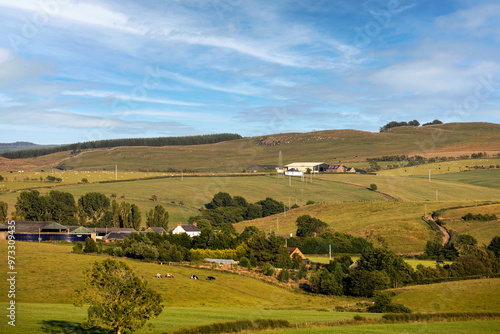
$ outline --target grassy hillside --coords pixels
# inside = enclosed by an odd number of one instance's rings
[[[494,279],[488,279],[472,280],[434,284],[406,287],[392,290],[397,294],[392,300],[402,304],[417,312],[476,312],[487,311],[500,312],[500,279],[496,278]]]
[[[251,278],[223,272],[204,269],[162,265],[126,259],[122,259],[139,275],[145,278],[151,286],[160,292],[170,307],[234,308],[261,309],[273,308],[278,309],[309,309],[314,310],[322,308],[331,309],[336,305],[343,305],[360,299],[341,297],[326,297],[303,294],[291,291],[260,281]],[[17,260],[16,267],[18,273],[16,283],[16,303],[47,303],[72,304],[74,290],[83,283],[82,275],[83,271],[91,266],[94,261],[103,259],[103,256],[71,254],[71,245],[56,245],[45,243],[30,243],[16,242],[16,249]],[[163,274],[172,273],[176,279],[157,279],[153,277],[159,272]],[[5,241],[0,241],[1,254],[6,258],[7,249]],[[8,291],[7,280],[0,280],[0,291]],[[7,294],[1,294],[0,302],[8,302]],[[192,280],[188,277],[195,273],[201,280]],[[208,281],[204,279],[208,276],[216,276],[216,281]],[[7,273],[6,260],[2,265],[3,271]]]
[[[214,144],[176,147],[171,146],[161,147],[132,147],[98,150],[85,152],[70,159],[68,153],[32,159],[23,159],[26,165],[36,166],[41,169],[50,167],[65,159],[67,166],[80,170],[113,170],[116,163],[121,170],[129,171],[143,169],[154,169],[165,170],[169,168],[203,171],[236,172],[256,164],[278,164],[278,155],[281,150],[284,164],[296,161],[323,161],[333,163],[351,161],[365,161],[366,158],[397,154],[435,156],[468,154],[485,151],[496,154],[500,143],[500,125],[488,123],[452,123],[422,127],[399,127],[383,133],[375,133],[352,130],[335,130],[306,133],[291,133],[249,138]],[[5,161],[0,161],[4,167],[0,166],[0,170],[7,168]]]
[[[448,229],[456,232],[460,234],[468,234],[476,238],[479,244],[489,244],[494,236],[500,236],[500,220],[486,221],[465,221],[461,218],[468,213],[477,214],[486,214],[500,216],[500,204],[492,204],[490,205],[485,205],[446,210],[442,212],[442,218],[444,226]]]
[[[376,237],[380,237],[388,243],[389,249],[402,253],[407,253],[423,251],[426,242],[433,239],[435,234],[421,218],[424,213],[424,203],[392,202],[377,202],[375,203],[320,203],[299,208],[287,213],[286,217],[282,214],[236,224],[235,228],[240,232],[247,226],[253,225],[265,231],[276,231],[280,234],[296,233],[297,228],[295,222],[300,215],[307,214],[320,219],[327,223],[333,230],[358,236],[365,237],[377,243]],[[439,203],[427,203],[427,212],[449,206],[449,204]]]

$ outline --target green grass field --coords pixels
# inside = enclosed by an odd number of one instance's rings
[[[478,312],[485,311],[500,312],[500,278],[488,279],[471,280],[424,285],[406,287],[392,290],[397,293],[393,300],[408,307],[415,312]]]
[[[442,176],[450,174],[454,174],[462,172],[466,174],[470,172],[484,171],[488,172],[493,171],[499,171],[499,169],[481,170],[473,170],[472,166],[482,166],[487,169],[492,165],[495,169],[497,165],[500,165],[500,158],[487,158],[485,159],[472,159],[449,161],[423,164],[410,167],[404,167],[393,169],[383,169],[376,174],[385,175],[414,176],[418,176],[428,178],[430,168],[431,179],[443,179]],[[383,168],[388,165],[393,165],[398,163],[396,162],[380,162],[379,165]]]
[[[227,176],[199,177],[170,178],[110,183],[102,183],[58,186],[56,190],[71,192],[77,200],[81,195],[90,192],[101,192],[108,196],[115,194],[117,202],[126,201],[137,204],[143,215],[143,223],[146,212],[158,204],[164,205],[169,212],[171,220],[174,224],[179,221],[186,222],[189,217],[197,214],[196,210],[210,201],[215,193],[222,191],[245,197],[250,203],[270,197],[288,204],[304,205],[308,200],[333,202],[352,201],[387,201],[388,197],[356,186],[329,182],[303,182],[299,179],[291,179],[291,187],[289,179],[264,176],[251,176],[231,177]],[[0,201],[5,201],[9,206],[10,212],[13,212],[18,194],[10,193],[0,195]],[[153,202],[149,199],[155,194],[158,198],[158,202]],[[52,189],[38,189],[42,194],[47,193]],[[178,206],[181,201],[184,206]]]
[[[273,331],[274,334],[292,334],[315,333],[322,334],[337,333],[346,334],[371,333],[375,334],[382,333],[393,333],[418,334],[422,333],[435,334],[449,333],[456,334],[463,334],[480,333],[491,334],[498,333],[498,329],[500,325],[500,321],[474,321],[472,322],[459,322],[437,323],[423,323],[401,324],[367,325],[339,327],[325,327],[296,329],[292,329]]]
[[[146,327],[136,332],[140,334],[150,333],[155,334],[166,333],[188,327],[194,327],[219,322],[224,322],[249,319],[253,320],[261,318],[272,319],[284,319],[293,323],[330,322],[345,319],[351,319],[355,314],[373,318],[377,318],[382,315],[376,314],[345,312],[334,312],[307,310],[290,310],[257,308],[253,309],[186,307],[172,307],[166,306],[160,316],[150,322],[154,327],[150,329]],[[16,306],[18,315],[15,333],[37,333],[41,332],[58,333],[77,333],[78,326],[86,319],[86,309],[76,307],[70,304],[45,304],[21,303]],[[3,320],[0,324],[0,332],[5,333],[13,332]],[[0,303],[2,310],[7,307],[7,303]]]
[[[495,200],[500,199],[500,188],[493,188],[482,186],[445,180],[431,179],[431,183],[427,178],[413,177],[407,177],[392,175],[371,175],[357,174],[353,175],[347,174],[322,174],[318,177],[325,180],[356,184],[360,186],[368,188],[372,184],[376,184],[379,191],[393,196],[402,200],[413,201],[436,201],[436,192],[437,194],[437,201],[454,201]],[[500,170],[496,170],[488,176],[500,175]],[[486,183],[489,179],[487,175],[483,175],[484,177],[482,183]]]

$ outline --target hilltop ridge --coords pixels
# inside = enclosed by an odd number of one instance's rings
[[[82,150],[82,154],[72,155],[70,151],[57,153],[35,158],[23,159],[16,159],[20,165],[32,165],[36,168],[43,168],[59,166],[64,169],[85,170],[114,170],[116,164],[123,171],[147,171],[190,170],[200,172],[240,172],[253,165],[277,165],[280,152],[284,163],[299,161],[323,161],[331,163],[360,162],[367,159],[385,155],[456,156],[486,151],[490,156],[500,153],[500,124],[488,123],[448,123],[423,127],[405,126],[393,128],[386,132],[378,133],[355,130],[329,130],[304,133],[286,133],[243,138],[201,145],[167,146],[133,146]],[[5,162],[0,162],[0,168],[5,167]]]

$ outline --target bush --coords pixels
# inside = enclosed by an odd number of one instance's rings
[[[269,263],[265,263],[262,268],[262,273],[266,276],[273,276],[275,272],[275,270],[273,266]]]
[[[250,262],[248,258],[244,257],[242,257],[241,259],[240,257],[239,264],[242,267],[246,267],[244,268],[248,267],[249,263]]]
[[[391,302],[390,297],[388,293],[380,292],[376,292],[374,298],[374,304],[368,308],[368,312],[381,313],[411,313],[411,310],[403,305],[394,303]]]
[[[377,185],[375,184],[370,184],[370,190],[375,191],[378,189]]]
[[[288,270],[286,269],[282,269],[279,273],[277,279],[281,282],[288,283],[290,278],[290,274]]]
[[[73,247],[73,253],[82,253],[83,249],[83,243],[79,241],[78,242],[77,241]]]
[[[88,237],[87,237],[85,241],[85,245],[83,251],[85,253],[95,253],[99,251],[95,242],[92,238]]]

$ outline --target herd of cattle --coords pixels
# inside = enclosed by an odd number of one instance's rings
[[[174,278],[174,275],[169,273],[167,273],[165,277],[168,278]],[[199,279],[197,275],[192,275],[191,274],[190,279],[193,279],[198,280]],[[211,276],[209,276],[205,279],[211,281],[215,280],[215,277]],[[157,273],[156,276],[156,278],[163,278],[163,276],[159,273]]]

